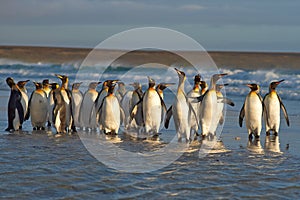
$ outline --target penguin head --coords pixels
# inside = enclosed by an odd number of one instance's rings
[[[161,83],[157,85],[157,89],[162,90],[163,90],[172,85],[175,85],[175,83]]]
[[[200,81],[200,85],[201,89],[206,89],[208,86],[208,84],[204,81]]]
[[[184,81],[186,78],[186,76],[184,72],[179,70],[176,68],[174,68],[176,71],[180,80]]]
[[[216,84],[216,91],[218,92],[222,90],[222,88],[225,88],[223,87],[230,85],[228,84]]]
[[[62,84],[67,84],[69,80],[68,78],[69,77],[65,75],[55,74],[55,76],[59,78],[62,82]]]
[[[139,82],[135,82],[130,84],[129,85],[133,86],[135,90],[136,90],[141,88],[141,84]]]
[[[148,77],[148,82],[149,88],[154,88],[155,86],[155,80],[150,77],[149,75]]]
[[[57,83],[51,83],[50,85],[52,90],[54,90],[58,88],[59,88],[59,84]]]
[[[278,85],[285,80],[283,78],[282,80],[273,82],[270,83],[269,88],[270,91],[275,90]]]
[[[20,89],[24,89],[26,84],[31,80],[27,80],[25,81],[19,81],[17,84]]]
[[[213,83],[215,83],[224,76],[228,75],[226,74],[228,73],[224,73],[220,74],[214,74],[211,79],[212,79]]]
[[[108,88],[108,95],[113,94],[116,84],[114,83],[113,83],[109,85]]]
[[[247,84],[247,85],[251,90],[252,91],[257,92],[258,93],[260,88],[258,84],[253,84],[255,83],[251,84]]]
[[[89,84],[89,88],[92,89],[96,89],[96,87],[102,82],[92,82]]]
[[[43,87],[48,87],[49,85],[49,79],[44,79],[42,82]]]
[[[37,82],[33,82],[36,88],[36,90],[42,89],[43,87],[42,83]]]
[[[200,83],[201,79],[201,75],[199,74],[197,74],[194,78],[194,84],[197,85]]]
[[[14,78],[8,77],[6,80],[7,85],[11,88],[12,88],[12,86],[16,85],[15,84],[14,80],[12,79]]]
[[[110,86],[119,82],[119,80],[108,80],[104,81],[104,82],[102,86],[102,89],[109,88]]]
[[[73,83],[72,85],[72,89],[79,89],[79,88],[82,83],[83,82],[78,82],[80,83]]]

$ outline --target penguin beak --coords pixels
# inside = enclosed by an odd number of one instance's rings
[[[227,73],[222,73],[224,74],[219,74],[219,78],[223,78],[221,77],[228,75]]]
[[[277,85],[286,80],[283,79],[281,80],[276,82]]]
[[[98,84],[97,85],[101,84],[103,82],[100,81],[96,83]],[[81,82],[78,84],[81,85],[83,83]]]
[[[55,76],[62,80],[63,78],[63,76],[58,74],[55,74]]]
[[[170,86],[175,85],[175,83],[163,83],[165,87],[169,87]]]
[[[174,68],[179,75],[183,74],[182,73],[182,71],[178,70],[180,69]]]
[[[248,86],[250,88],[254,87],[251,85],[253,84],[246,84],[246,86]]]

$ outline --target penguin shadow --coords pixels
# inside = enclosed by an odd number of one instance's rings
[[[261,142],[259,138],[255,138],[253,139],[248,139],[247,146],[248,151],[249,151],[253,153],[259,154],[263,154],[264,153],[264,149],[262,147]]]
[[[268,135],[267,137],[266,135],[265,141],[264,148],[266,152],[278,153],[282,153],[280,149],[280,147],[279,136],[277,135]]]

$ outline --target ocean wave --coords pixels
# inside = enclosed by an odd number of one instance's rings
[[[20,63],[3,59],[0,59],[0,75],[3,81],[0,84],[0,89],[5,91],[9,89],[5,81],[6,77],[10,76],[14,78],[16,82],[22,80],[30,79],[32,81],[41,81],[44,79],[48,79],[52,82],[61,82],[53,75],[56,73],[69,75],[70,83],[77,82],[84,82],[81,88],[84,92],[87,89],[89,82],[96,81],[103,81],[107,79],[118,79],[126,83],[140,82],[143,86],[143,88],[147,88],[148,81],[147,76],[152,77],[157,83],[164,82],[175,83],[175,85],[171,86],[171,90],[175,90],[177,87],[178,77],[173,67],[165,68],[148,68],[134,67],[134,68],[118,66],[111,67],[93,66],[81,68],[81,62],[72,62],[59,65],[55,64],[35,63]],[[285,99],[300,100],[300,96],[299,92],[300,88],[300,70],[280,70],[276,69],[270,70],[254,70],[232,69],[220,69],[219,73],[226,73],[229,75],[224,77],[219,83],[226,83],[230,84],[226,88],[226,94],[229,96],[233,95],[238,96],[245,95],[250,91],[246,84],[251,83],[258,83],[261,87],[261,95],[267,94],[270,81],[285,79],[285,81],[279,85],[277,90],[280,96]],[[209,83],[211,75],[218,72],[216,69],[198,71],[192,68],[183,68],[187,76],[186,89],[187,92],[192,88],[194,76],[200,72],[204,80]],[[29,83],[27,85],[29,91],[34,89],[34,85]],[[128,84],[127,89],[133,89]]]

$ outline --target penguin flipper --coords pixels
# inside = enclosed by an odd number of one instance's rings
[[[169,126],[169,122],[172,115],[172,106],[170,106],[170,107],[167,111],[164,125],[167,130]]]
[[[219,123],[221,126],[224,122],[224,117],[223,112],[220,118]]]
[[[24,121],[28,120],[30,116],[30,110],[32,97],[34,93],[35,92],[32,92],[28,102],[28,106]]]
[[[239,118],[239,126],[242,127],[243,119],[245,115],[245,111],[244,108],[245,104],[244,103],[240,111]]]
[[[284,105],[281,99],[277,93],[277,96],[279,100],[281,108],[283,112],[284,116],[286,120],[287,125],[290,126],[288,114]]]
[[[235,105],[233,101],[231,99],[224,97],[222,98],[220,99],[222,99],[222,103],[225,103],[233,107]]]
[[[161,124],[163,121],[163,117],[165,112],[167,112],[167,108],[164,102],[164,101],[161,96],[158,92],[156,89],[156,91],[160,99],[162,108],[161,117]]]

